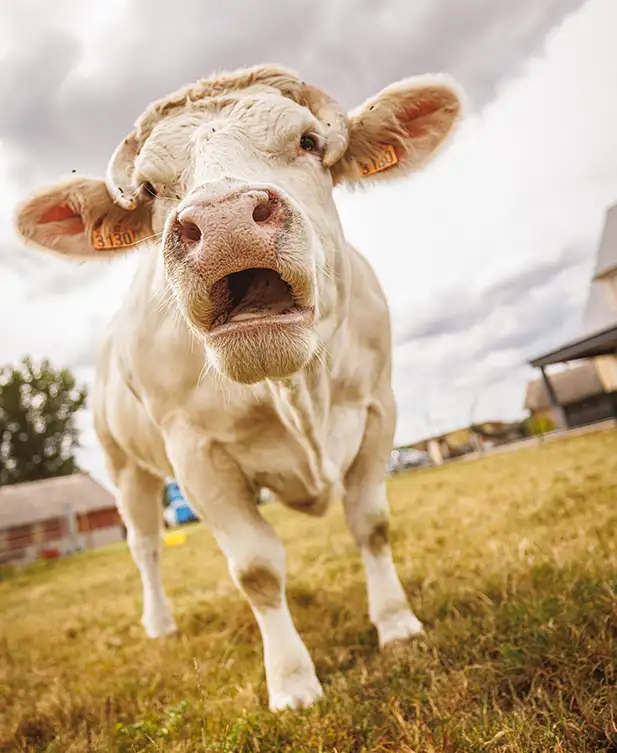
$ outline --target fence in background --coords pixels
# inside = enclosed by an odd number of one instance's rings
[[[557,429],[553,431],[504,444],[486,448],[464,455],[446,460],[445,464],[461,461],[473,460],[490,455],[505,453],[528,447],[536,447],[548,442],[557,441],[617,428],[617,419],[608,419],[574,428],[562,430]]]

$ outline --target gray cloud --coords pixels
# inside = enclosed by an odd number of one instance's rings
[[[529,300],[534,291],[570,270],[590,263],[590,252],[588,246],[581,244],[568,246],[556,259],[545,261],[501,280],[493,286],[483,291],[463,291],[458,288],[443,294],[432,306],[429,311],[419,314],[412,313],[409,317],[414,319],[413,324],[405,330],[397,340],[397,345],[404,345],[410,342],[468,331],[483,322],[492,314],[501,308],[515,306],[524,316],[530,308],[518,305],[524,300]],[[538,314],[537,319],[538,327],[542,327],[543,318]],[[562,301],[557,297],[554,305],[561,306]],[[566,300],[563,305],[569,306]]]
[[[433,304],[397,342],[395,385],[400,415],[414,416],[415,430],[405,441],[454,428],[453,424],[503,417],[504,409],[514,418],[522,413],[525,382],[535,375],[527,363],[529,358],[571,338],[580,324],[582,297],[593,257],[590,244],[574,244],[565,249],[558,258],[544,262],[505,278],[484,291],[473,293],[457,290],[440,296]],[[520,403],[512,399],[512,384],[520,383]],[[506,395],[504,406],[495,414],[496,395]],[[421,406],[431,405],[430,415],[424,416]]]
[[[516,307],[516,324],[508,331],[504,333],[494,329],[480,347],[472,355],[479,363],[483,358],[508,351],[512,351],[514,356],[521,363],[525,362],[525,356],[549,346],[556,341],[564,341],[576,328],[580,315],[580,303],[565,296],[559,287],[545,289],[535,300],[530,297],[527,304]]]
[[[384,2],[309,0],[286,3],[270,0],[255,3],[238,0],[218,3],[195,0],[135,0],[108,35],[97,51],[98,72],[86,78],[76,70],[82,54],[79,43],[59,21],[56,13],[26,2],[0,11],[21,41],[26,14],[35,21],[28,24],[29,44],[17,44],[0,63],[0,95],[5,105],[0,112],[0,137],[10,142],[21,156],[17,172],[28,185],[44,173],[101,171],[111,151],[146,104],[173,88],[219,69],[272,61],[298,68],[303,76],[328,89],[351,108],[393,80],[416,73],[444,70],[456,75],[468,91],[473,105],[479,108],[492,98],[500,81],[517,73],[525,60],[539,48],[549,29],[581,4],[581,0],[520,0],[516,3],[498,3],[493,0],[417,0],[388,0]]]
[[[75,39],[62,31],[53,31],[40,38],[35,46],[21,47],[16,48],[2,66],[2,75],[0,79],[0,96],[5,104],[0,115],[1,134],[14,142],[37,150],[43,148],[52,153],[55,146],[64,142],[62,126],[69,113],[63,112],[62,89],[68,76],[80,58],[80,49]]]

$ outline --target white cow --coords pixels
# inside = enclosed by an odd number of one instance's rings
[[[456,86],[446,77],[416,77],[392,84],[348,116],[323,91],[302,82],[294,72],[270,65],[208,77],[150,105],[112,156],[106,179],[75,176],[35,192],[17,209],[16,228],[27,243],[74,260],[109,258],[139,246],[143,256],[130,291],[104,337],[93,401],[96,429],[118,492],[118,505],[128,529],[128,541],[143,582],[143,623],[149,637],[163,636],[177,630],[159,574],[162,479],[173,475],[195,511],[210,526],[228,560],[232,578],[248,600],[260,627],[271,709],[307,706],[322,694],[310,656],[292,621],[285,595],[285,556],[282,543],[255,503],[257,489],[267,487],[288,506],[310,515],[323,515],[337,496],[342,498],[349,527],[361,551],[367,578],[369,613],[381,646],[419,634],[423,627],[410,609],[394,566],[388,541],[388,515],[384,476],[395,429],[396,411],[391,382],[391,334],[387,303],[371,267],[345,240],[331,191],[336,183],[363,184],[404,176],[426,164],[444,144],[459,119],[462,101]]]

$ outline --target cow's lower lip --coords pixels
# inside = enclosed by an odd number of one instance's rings
[[[278,314],[272,314],[256,315],[249,318],[227,321],[217,326],[213,326],[209,332],[210,337],[214,338],[220,335],[242,332],[248,334],[255,331],[272,330],[283,328],[292,325],[306,325],[312,323],[314,316],[314,309],[310,308],[305,308],[295,307],[291,310]]]

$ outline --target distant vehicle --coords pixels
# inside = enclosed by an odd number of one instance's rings
[[[397,472],[398,468],[398,451],[393,450],[388,460],[387,469],[387,474],[392,475]]]
[[[174,527],[199,520],[186,501],[181,492],[177,483],[173,481],[167,485],[165,493],[167,505],[163,513],[163,518],[168,527]]]
[[[392,475],[406,469],[422,467],[430,464],[430,460],[427,453],[411,448],[402,448],[393,450],[390,456],[387,468],[387,474]]]

